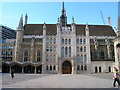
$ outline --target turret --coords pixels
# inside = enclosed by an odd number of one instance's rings
[[[75,24],[74,17],[72,17],[72,22],[71,26],[72,32],[76,33],[74,32],[76,32],[76,28]]]
[[[43,30],[43,35],[46,35],[46,25],[44,21]]]
[[[117,32],[117,36],[120,36],[120,15],[118,18],[118,27]]]
[[[27,14],[26,12],[25,19],[25,24],[27,24],[28,18]]]
[[[108,19],[108,23],[111,27],[111,17],[109,15]]]
[[[86,36],[89,36],[89,28],[87,22],[86,25],[85,29],[86,33]]]

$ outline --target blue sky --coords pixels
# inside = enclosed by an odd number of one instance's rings
[[[0,13],[2,13],[2,20],[0,20],[0,24],[7,26],[11,28],[15,29],[19,26],[18,25],[20,18],[20,17],[22,13],[24,17],[27,12],[28,16],[28,23],[31,24],[43,24],[45,21],[48,24],[56,24],[57,22],[57,18],[61,15],[62,3],[63,2],[2,2],[1,12]],[[74,16],[76,25],[77,24],[86,24],[86,21],[88,24],[99,25],[103,25],[103,22],[102,17],[100,11],[102,11],[102,12],[106,26],[108,23],[107,19],[110,15],[113,28],[116,27],[117,27],[118,9],[118,3],[116,2],[65,2],[65,8],[67,16],[67,22],[70,24],[72,21],[72,17]]]

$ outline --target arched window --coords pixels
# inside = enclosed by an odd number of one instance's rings
[[[109,72],[111,72],[111,67],[109,66],[108,70],[109,68]]]
[[[86,56],[85,54],[84,57],[84,63],[87,63]]]
[[[52,66],[50,64],[50,70],[52,70]]]
[[[46,70],[48,70],[48,64],[46,67]]]
[[[78,64],[77,69],[78,70],[80,70],[80,66]]]
[[[67,44],[67,39],[65,39],[65,44]]]
[[[49,60],[49,56],[47,54],[46,56],[46,61],[48,61]]]
[[[62,47],[61,50],[61,56],[64,57],[64,47]]]
[[[98,71],[96,66],[95,69],[95,73],[99,72]]]
[[[78,64],[80,61],[80,57],[81,56],[77,55],[77,60]]]
[[[68,48],[66,46],[65,51],[65,57],[67,57],[68,53]]]
[[[81,70],[83,70],[83,65],[81,65]]]
[[[86,39],[84,37],[83,43],[86,44]]]
[[[80,40],[80,44],[82,44],[82,37]]]
[[[99,72],[101,72],[101,67],[99,67]]]
[[[56,70],[56,68],[54,64],[53,70]]]
[[[64,44],[64,39],[62,39],[62,44]]]
[[[79,39],[78,38],[76,42],[77,42],[78,45],[79,43]]]
[[[50,38],[50,44],[52,44],[52,38]]]
[[[24,53],[24,62],[30,61],[27,59],[29,58],[28,55],[29,57],[28,50],[25,50]]]
[[[83,55],[81,55],[80,60],[81,63],[83,63]]]
[[[69,39],[69,44],[71,44],[71,39]]]
[[[40,50],[38,50],[37,53],[37,62],[40,62],[41,61],[41,57]]]
[[[101,51],[101,59],[102,59],[106,58],[104,56],[104,51]]]
[[[77,45],[77,52],[79,52],[79,47]]]
[[[86,47],[84,47],[84,52],[86,52]]]
[[[69,57],[71,57],[71,47],[69,47]]]
[[[87,65],[85,65],[84,68],[84,70],[87,70]]]
[[[83,50],[82,45],[80,48],[80,52],[84,51]]]
[[[54,37],[53,43],[55,44],[56,43],[56,39]]]

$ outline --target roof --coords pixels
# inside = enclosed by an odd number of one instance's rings
[[[110,25],[88,25],[90,33],[90,36],[116,36],[116,35],[113,29]],[[25,30],[24,31],[24,35],[42,35],[43,33],[43,25],[45,24],[26,24],[24,28]],[[47,34],[48,36],[48,34],[51,35],[57,34],[57,25],[55,24],[46,24]],[[86,25],[76,24],[76,34],[79,35],[85,35],[85,29]],[[70,27],[71,25],[70,24],[66,25]]]

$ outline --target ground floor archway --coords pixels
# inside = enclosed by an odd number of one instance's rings
[[[42,73],[42,65],[41,65],[37,67],[36,68],[36,73]]]
[[[2,63],[2,73],[9,73],[10,71],[10,66],[8,64],[4,63]]]
[[[35,67],[30,65],[28,65],[24,67],[24,73],[34,73],[35,69]]]
[[[22,73],[22,66],[21,66],[17,64],[11,67],[15,72],[16,73]]]
[[[65,74],[71,74],[72,72],[72,66],[70,62],[69,61],[65,61],[62,65],[62,73]]]

